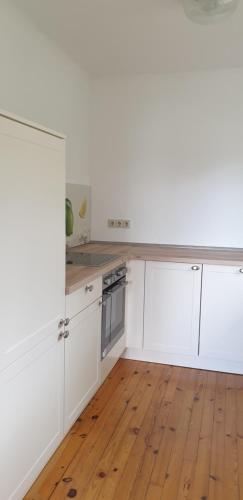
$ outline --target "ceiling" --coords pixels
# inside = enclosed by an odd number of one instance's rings
[[[16,6],[25,12],[37,24],[39,28],[55,41],[84,69],[94,75],[119,74],[162,73],[166,72],[185,71],[196,69],[237,67],[243,65],[243,0],[239,5],[237,10],[232,17],[219,24],[207,26],[194,24],[185,17],[180,0],[13,0]]]

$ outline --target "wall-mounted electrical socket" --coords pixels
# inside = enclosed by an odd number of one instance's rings
[[[111,228],[122,228],[129,229],[131,226],[131,221],[127,219],[108,219],[108,227]]]
[[[131,225],[131,221],[127,219],[123,220],[123,227],[127,229],[130,229]]]
[[[114,228],[115,227],[115,223],[114,219],[108,219],[108,227],[110,228]]]

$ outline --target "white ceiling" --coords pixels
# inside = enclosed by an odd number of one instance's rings
[[[24,10],[45,33],[67,51],[72,58],[83,68],[95,75],[122,74],[158,73],[210,68],[223,68],[239,66],[243,66],[243,1],[241,0],[237,10],[232,17],[219,24],[207,26],[196,25],[186,19],[182,7],[181,0],[13,0],[16,6]]]

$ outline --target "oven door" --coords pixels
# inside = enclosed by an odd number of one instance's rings
[[[125,329],[125,299],[126,283],[125,279],[122,280],[116,285],[112,288],[111,295],[111,344],[110,348],[112,348],[114,345],[123,334]]]
[[[103,359],[107,354],[108,353],[111,340],[111,314],[112,304],[111,293],[108,292],[106,293],[107,292],[103,293],[102,302],[102,319],[101,340],[101,359]]]

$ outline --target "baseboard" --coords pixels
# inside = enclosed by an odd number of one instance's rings
[[[193,368],[213,371],[230,373],[237,374],[243,374],[243,362],[238,362],[218,359],[208,358],[197,356],[181,355],[164,353],[156,351],[131,348],[126,348],[123,354],[122,358],[141,361],[158,363]]]

